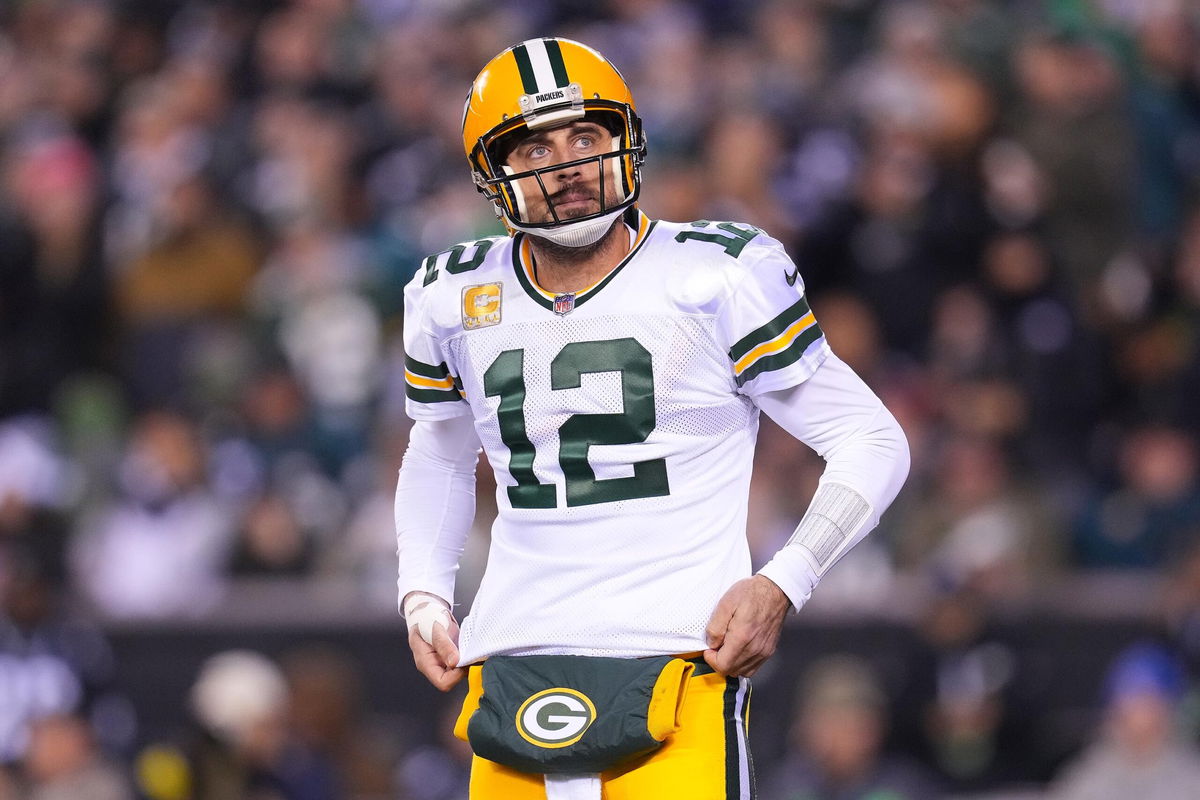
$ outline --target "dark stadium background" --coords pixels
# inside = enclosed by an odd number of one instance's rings
[[[406,439],[401,352],[402,287],[426,255],[501,229],[471,183],[458,136],[463,98],[474,73],[500,49],[530,36],[558,34],[596,46],[624,71],[650,135],[642,206],[652,217],[751,221],[789,246],[829,341],[893,409],[913,445],[913,474],[881,526],[825,580],[755,684],[751,735],[765,797],[778,795],[809,668],[838,653],[866,664],[886,699],[884,749],[956,797],[1040,797],[1099,735],[1122,693],[1150,689],[1176,709],[1179,747],[1198,746],[1200,644],[1200,9],[1185,0],[813,0],[486,2],[467,0],[0,0],[0,668],[0,798],[107,797],[229,797],[464,798],[461,755],[445,738],[449,703],[414,672],[395,605],[391,492]],[[230,650],[252,650],[284,670],[291,694],[278,702],[274,749],[251,769],[195,717],[190,693],[208,657]],[[821,461],[764,421],[751,500],[750,544],[758,564],[785,540],[814,489]],[[460,617],[481,572],[494,484],[481,472],[478,517],[461,575]],[[244,788],[212,790],[217,773]]]

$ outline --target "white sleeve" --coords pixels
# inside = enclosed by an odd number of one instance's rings
[[[760,231],[740,252],[741,279],[716,316],[717,338],[727,351],[738,391],[753,398],[768,392],[789,388],[808,380],[831,351],[809,305],[803,280],[781,243]]]
[[[403,324],[406,412],[413,420],[440,420],[458,416],[469,416],[470,410],[437,336],[432,331],[432,306],[436,300],[436,286],[424,287],[420,270],[404,289],[405,308]]]
[[[398,576],[398,600],[402,614],[404,597],[414,591],[429,592],[453,605],[455,575],[475,513],[475,473],[481,445],[470,417],[452,417],[444,420],[418,420],[414,424],[400,470],[395,499],[395,518],[399,569]]]
[[[807,381],[792,388],[760,394],[755,400],[762,411],[793,436],[813,448],[827,463],[810,507],[790,540],[758,573],[772,580],[786,593],[796,609],[801,608],[820,579],[834,563],[878,524],[881,514],[892,503],[907,477],[910,461],[907,439],[892,414],[849,366],[831,353]]]

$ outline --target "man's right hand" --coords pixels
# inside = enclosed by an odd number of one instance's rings
[[[457,646],[459,627],[443,600],[432,595],[425,595],[422,600],[428,598],[429,602],[441,604],[445,609],[449,625],[449,629],[439,621],[432,624],[432,641],[428,642],[423,638],[417,625],[409,620],[408,642],[412,651],[416,667],[435,687],[444,692],[454,687],[464,677],[465,669],[458,667],[459,652]]]

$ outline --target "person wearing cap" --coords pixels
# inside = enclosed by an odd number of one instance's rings
[[[798,680],[796,694],[796,715],[789,740],[790,747],[780,763],[764,782],[761,800],[854,800],[877,797],[892,800],[931,800],[942,795],[933,778],[916,763],[882,753],[888,726],[887,698],[878,678],[868,663],[855,656],[836,654],[818,659]]]
[[[1181,800],[1200,796],[1200,750],[1181,735],[1177,717],[1180,702],[1186,690],[1186,675],[1175,654],[1158,644],[1140,643],[1128,648],[1116,658],[1107,675],[1104,687],[1104,718],[1096,741],[1062,769],[1047,795],[1054,800]]]

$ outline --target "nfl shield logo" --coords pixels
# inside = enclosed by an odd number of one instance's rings
[[[574,309],[575,305],[575,294],[564,294],[556,295],[553,302],[553,309],[556,314],[565,315]]]

